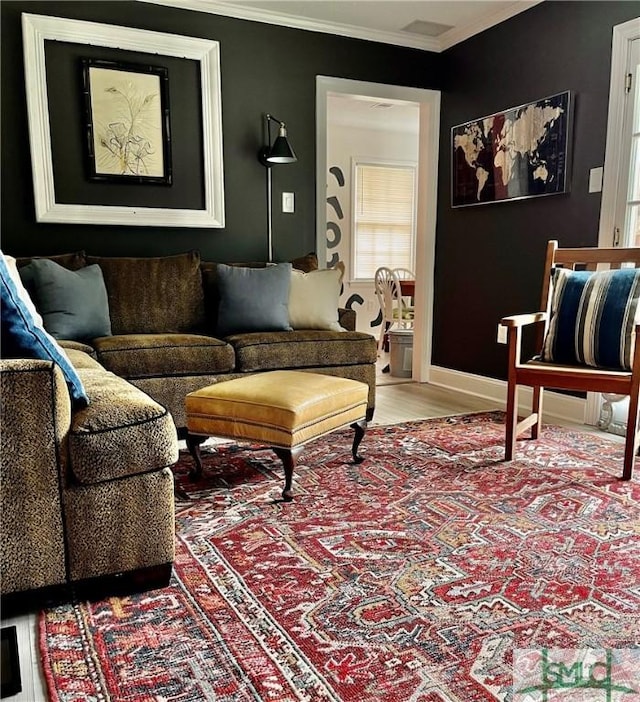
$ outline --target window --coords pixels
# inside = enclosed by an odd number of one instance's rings
[[[416,166],[386,163],[374,163],[354,160],[354,186],[352,280],[373,280],[377,268],[381,266],[414,270],[415,230],[415,212]]]

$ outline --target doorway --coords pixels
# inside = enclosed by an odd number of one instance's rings
[[[419,122],[416,159],[417,165],[417,203],[415,269],[416,273],[415,302],[416,314],[414,324],[412,379],[418,382],[428,382],[431,362],[431,345],[433,306],[433,282],[435,243],[438,148],[440,113],[440,92],[436,91],[318,76],[316,80],[316,247],[320,264],[323,268],[329,263],[328,238],[336,234],[328,227],[327,200],[329,195],[330,177],[344,178],[344,173],[330,172],[327,154],[328,108],[331,96],[349,96],[353,99],[413,103],[418,106]],[[377,335],[377,331],[373,329],[372,334]]]
[[[640,139],[637,126],[640,119],[640,17],[613,27],[608,119],[598,245],[602,247],[619,246],[627,247],[640,245],[640,203],[629,184],[637,181],[640,170],[640,150],[636,147]],[[610,395],[606,397],[599,393],[588,392],[587,396],[584,419],[585,424],[597,426],[606,431],[620,435],[625,435],[629,397]]]

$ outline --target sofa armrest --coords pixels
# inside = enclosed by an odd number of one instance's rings
[[[356,311],[352,309],[338,308],[338,322],[345,330],[350,331],[356,331]]]
[[[2,594],[64,583],[66,578],[66,566],[60,484],[67,465],[67,442],[71,419],[71,405],[69,393],[61,369],[50,361],[25,359],[2,359],[0,363],[0,380],[2,403],[0,418],[0,447],[2,462],[0,549]]]

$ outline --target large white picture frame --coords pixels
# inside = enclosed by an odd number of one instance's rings
[[[219,42],[139,29],[55,17],[22,13],[25,76],[36,220],[45,223],[66,223],[217,228],[224,227],[224,195]],[[60,41],[196,60],[200,64],[203,135],[204,191],[205,209],[185,209],[60,203],[56,201],[46,79],[45,40]]]

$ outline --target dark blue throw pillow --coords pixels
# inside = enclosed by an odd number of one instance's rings
[[[635,346],[635,326],[638,316],[638,305],[640,294],[640,269],[628,268],[595,272],[570,270],[556,267],[552,274],[553,291],[551,305],[551,318],[542,353],[542,361],[573,365],[578,364],[615,370],[630,370]]]
[[[261,268],[254,268],[217,264],[217,277],[220,300],[218,315],[217,336],[225,336],[236,333],[267,331],[291,331],[288,307],[292,265],[288,262]]]
[[[67,383],[72,400],[76,406],[86,406],[89,401],[80,378],[62,349],[51,335],[39,324],[23,298],[27,294],[24,288],[18,289],[19,280],[14,280],[3,255],[0,251],[0,287],[2,352],[4,357],[16,357],[48,360],[57,364],[61,369]]]

